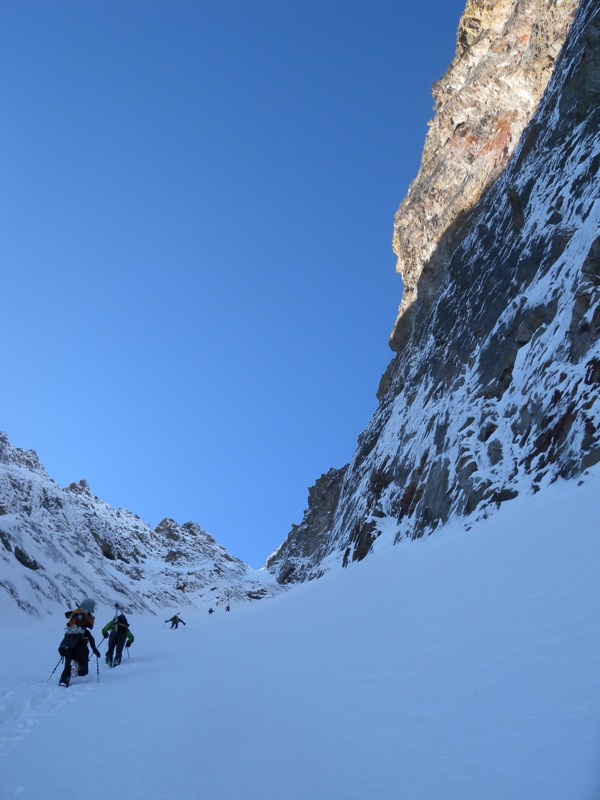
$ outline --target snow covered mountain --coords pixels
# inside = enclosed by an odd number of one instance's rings
[[[345,565],[374,551],[382,534],[413,539],[435,531],[456,517],[474,523],[521,494],[539,491],[558,478],[575,478],[600,459],[600,6],[591,0],[574,3],[512,2],[469,2],[461,23],[455,61],[436,89],[437,114],[428,136],[421,170],[397,216],[395,242],[406,291],[390,343],[398,351],[380,382],[378,408],[359,440],[351,464],[322,476],[311,490],[305,517],[266,564],[282,584],[315,578],[335,564]],[[540,102],[532,102],[544,86],[539,76],[549,69],[565,31],[570,30]],[[506,102],[536,109],[529,123],[518,105],[509,115]]]
[[[35,452],[21,450],[10,445],[5,434],[0,433],[0,614],[14,604],[28,613],[40,615],[56,613],[57,606],[69,607],[86,595],[93,595],[99,603],[110,606],[117,602],[129,611],[146,611],[185,606],[207,607],[258,599],[276,594],[280,589],[266,570],[253,570],[232,556],[198,525],[191,523],[180,525],[169,519],[163,520],[155,529],[127,510],[113,508],[92,494],[85,480],[61,489],[42,467]]]

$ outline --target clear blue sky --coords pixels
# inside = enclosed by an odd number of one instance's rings
[[[138,0],[0,0],[0,242],[2,394],[0,424],[14,446],[35,449],[49,473],[61,486],[86,477],[93,493],[112,505],[127,508],[154,526],[164,517],[199,523],[233,554],[258,568],[302,517],[310,485],[327,469],[347,463],[376,406],[377,384],[392,355],[387,343],[403,290],[391,248],[393,216],[417,172],[428,121],[434,112],[430,86],[451,63],[464,0]]]

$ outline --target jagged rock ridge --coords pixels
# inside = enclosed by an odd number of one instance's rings
[[[190,522],[181,525],[170,519],[163,520],[155,529],[127,510],[113,508],[92,494],[85,479],[63,489],[49,476],[32,450],[24,451],[10,445],[5,434],[0,432],[0,605],[6,602],[32,614],[51,613],[57,605],[69,606],[87,595],[93,595],[99,604],[111,606],[116,602],[130,611],[156,611],[164,608],[211,605],[257,599],[275,594],[278,590],[267,571],[255,571],[231,555],[197,524]]]
[[[434,264],[435,281],[424,266],[409,317],[403,321],[403,345],[384,375],[378,391],[379,405],[337,487],[327,531],[300,525],[267,563],[282,582],[317,577],[331,564],[363,558],[381,535],[415,538],[434,531],[452,517],[477,518],[524,491],[537,491],[556,477],[575,478],[600,459],[600,188],[600,9],[596,2],[582,0],[542,101],[502,174],[469,212],[460,209],[428,263]],[[303,542],[308,537],[319,560],[311,558]],[[569,13],[570,4],[551,3],[547,6]],[[505,4],[469,3],[467,9]],[[515,15],[524,3],[512,2]]]

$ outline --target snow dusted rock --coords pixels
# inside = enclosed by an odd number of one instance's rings
[[[281,582],[318,577],[328,565],[362,559],[382,536],[417,538],[431,532],[454,517],[480,518],[522,492],[535,492],[559,476],[572,479],[600,460],[600,6],[591,0],[582,0],[546,92],[507,164],[508,150],[480,182],[482,192],[494,176],[496,180],[469,211],[455,199],[464,181],[435,192],[429,212],[426,179],[421,175],[399,212],[396,246],[405,260],[426,265],[415,269],[410,308],[395,327],[395,346],[400,348],[383,377],[378,392],[379,405],[346,470],[327,529],[310,530],[311,511],[267,564]],[[517,38],[524,48],[539,35],[539,2],[468,3],[466,15],[479,8],[483,15],[502,9],[504,17],[529,19],[530,29],[522,26]],[[506,79],[509,104],[521,116],[512,55],[504,50],[505,27],[497,26],[498,41],[485,43],[485,52],[498,54],[496,88]],[[572,3],[543,3],[555,21],[540,54],[555,49],[557,35],[570,22]],[[468,85],[470,127],[489,123],[479,80]],[[447,172],[468,173],[455,131],[453,144],[442,148]],[[461,39],[474,35],[474,48],[482,39],[463,19],[458,53],[446,83],[470,54],[461,54]],[[447,129],[452,116],[458,129],[464,122],[443,110],[434,130]],[[423,168],[433,176],[441,162],[431,165],[432,143],[427,142]],[[445,214],[426,231],[431,210],[439,207]],[[479,142],[479,158],[471,160],[476,173],[487,149]],[[532,95],[527,92],[522,99],[529,117]],[[515,135],[512,116],[508,142]],[[420,252],[410,251],[409,239]]]
[[[319,478],[314,486],[309,489],[308,508],[300,525],[294,525],[287,539],[275,553],[267,559],[266,568],[275,567],[280,584],[301,581],[314,574],[314,565],[320,563],[327,554],[327,535],[331,527],[339,498],[345,472],[345,468],[340,470],[333,469]]]
[[[93,596],[99,605],[112,606],[116,601],[129,611],[154,611],[164,608],[243,601],[271,595],[279,590],[267,571],[254,571],[232,556],[199,526],[190,522],[180,525],[166,518],[155,529],[127,510],[113,508],[92,494],[85,479],[63,489],[47,474],[33,451],[24,451],[11,446],[4,433],[0,433],[0,605],[15,605],[29,613],[55,612],[57,604],[68,608],[86,595]]]

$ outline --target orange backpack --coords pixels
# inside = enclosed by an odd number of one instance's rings
[[[89,628],[89,629],[93,628],[95,618],[91,613],[80,608],[78,608],[73,611],[65,612],[65,617],[68,617],[67,625],[67,629],[78,627],[82,629]]]

